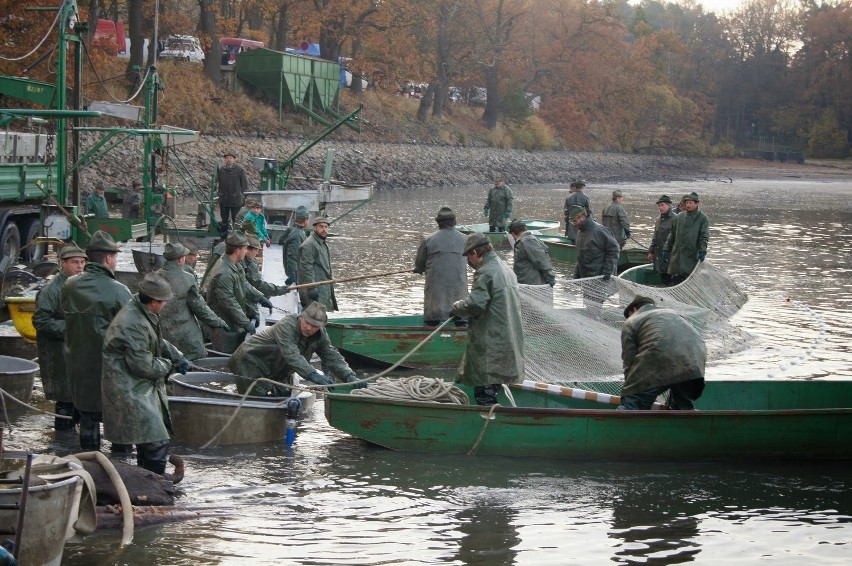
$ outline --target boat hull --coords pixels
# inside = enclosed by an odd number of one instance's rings
[[[175,374],[170,377],[169,384],[170,394],[179,397],[192,397],[227,400],[239,402],[243,398],[242,394],[237,393],[235,379],[231,376],[215,372],[189,372],[185,375]],[[309,391],[300,391],[297,396],[301,403],[298,416],[302,416],[312,410],[317,396]],[[245,401],[267,403],[285,403],[290,397],[247,396]]]
[[[650,286],[662,286],[662,281],[659,272],[655,271],[652,264],[646,264],[644,265],[635,266],[620,273],[618,277],[640,284]]]
[[[169,407],[172,423],[172,441],[195,446],[203,445],[212,440],[217,433],[222,432],[214,444],[221,445],[248,444],[274,442],[284,439],[287,414],[287,408],[282,404],[251,401],[246,401],[240,406],[239,400],[169,396]],[[239,413],[223,431],[222,430],[239,406]]]
[[[326,325],[326,330],[333,345],[347,357],[356,361],[365,360],[375,363],[386,364],[394,364],[400,360],[434,331],[434,327],[423,327],[423,316],[416,315],[387,317],[347,318],[330,319]],[[403,362],[402,366],[410,368],[443,367],[454,367],[459,364],[468,340],[466,327],[456,327],[450,324],[444,327],[441,331]]]
[[[78,484],[82,481],[80,477],[71,477],[60,481],[37,486],[30,486],[24,518],[24,523],[17,563],[57,566],[61,563],[67,533],[72,521],[72,514],[77,508],[76,502],[79,498]],[[0,529],[15,529],[17,525],[18,510],[0,510]],[[0,489],[0,504],[16,504],[20,502],[22,491],[20,487],[11,489]]]
[[[489,232],[489,223],[479,223],[477,224],[457,226],[456,229],[465,234],[469,234],[475,232],[480,232],[486,235],[494,247],[506,247],[511,248],[511,236],[506,232]],[[557,221],[537,220],[524,220],[528,230],[534,234],[555,235],[559,234],[561,224]]]
[[[848,440],[852,427],[852,382],[814,381],[768,381],[760,382],[709,382],[696,411],[616,411],[614,407],[512,387],[518,407],[500,406],[489,416],[488,407],[378,400],[354,395],[329,394],[325,401],[325,413],[330,425],[354,436],[394,450],[449,454],[468,454],[473,450],[479,456],[537,457],[573,460],[731,460],[754,461],[796,460],[852,460],[852,444]]]
[[[248,191],[246,195],[261,199],[264,208],[268,211],[291,211],[301,206],[306,207],[309,211],[316,212],[328,203],[353,202],[366,201],[372,199],[374,184],[342,184],[330,183],[322,185],[315,190],[285,190],[263,191]]]
[[[577,263],[577,250],[573,240],[563,236],[542,234],[536,236],[547,245],[548,252],[552,260],[567,263]],[[621,272],[639,265],[648,264],[647,257],[648,252],[647,248],[637,247],[627,247],[622,249],[619,254],[618,265],[618,271]]]

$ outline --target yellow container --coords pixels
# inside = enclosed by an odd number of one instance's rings
[[[36,343],[37,332],[32,323],[32,319],[36,306],[36,297],[4,297],[3,300],[7,305],[13,324],[18,332],[27,343]]]

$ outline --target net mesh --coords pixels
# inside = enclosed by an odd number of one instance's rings
[[[658,305],[674,310],[689,321],[704,338],[708,353],[708,363],[722,358],[746,347],[749,336],[731,324],[730,319],[747,302],[747,297],[724,271],[705,261],[699,264],[687,280],[675,287],[651,287],[616,277],[604,282],[601,277],[561,281],[554,287],[521,285],[521,302],[525,341],[525,378],[618,395],[623,379],[621,356],[621,329],[624,321],[623,310],[637,295],[653,298]]]

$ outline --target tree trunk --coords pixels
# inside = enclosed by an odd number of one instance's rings
[[[200,9],[199,24],[202,34],[210,39],[210,48],[204,61],[205,73],[212,82],[217,85],[221,84],[222,80],[220,67],[221,63],[221,57],[219,51],[219,41],[216,24],[216,12],[212,2],[215,0],[198,0]]]
[[[92,41],[94,38],[97,28],[98,19],[100,18],[101,6],[100,0],[90,0],[89,5],[89,28],[84,39],[87,46],[91,46]]]
[[[351,88],[351,93],[358,95],[362,94],[363,90],[362,85],[362,76],[360,70],[358,72],[354,67],[349,69],[352,75]],[[352,38],[352,58],[355,59],[359,54],[361,46],[361,39],[359,34]]]
[[[436,84],[433,80],[428,86],[420,102],[417,113],[417,120],[421,122],[426,122],[429,109],[433,102],[435,90],[436,90]]]
[[[486,128],[491,129],[496,128],[499,111],[500,102],[498,65],[496,61],[491,65],[487,66],[485,70],[485,81],[487,96],[484,115],[483,117],[486,123]]]
[[[142,7],[144,0],[128,0],[128,33],[130,40],[130,54],[126,70],[126,74],[130,77],[139,74],[134,70],[134,66],[142,67],[144,54],[143,52],[144,44],[143,27],[144,19]]]
[[[288,42],[289,18],[289,5],[282,2],[279,7],[278,16],[278,20],[276,30],[274,37],[274,48],[280,51],[285,51]]]

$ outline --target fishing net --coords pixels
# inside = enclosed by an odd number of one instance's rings
[[[623,309],[638,295],[651,297],[661,306],[674,310],[690,322],[704,338],[708,353],[708,363],[745,348],[749,336],[731,324],[730,319],[747,302],[747,297],[724,271],[705,261],[700,263],[687,280],[674,287],[651,287],[615,277],[605,282],[601,277],[561,281],[554,287],[521,285],[521,302],[525,344],[525,375],[528,379],[614,394],[619,393],[623,379],[621,356],[621,329],[624,322]]]

